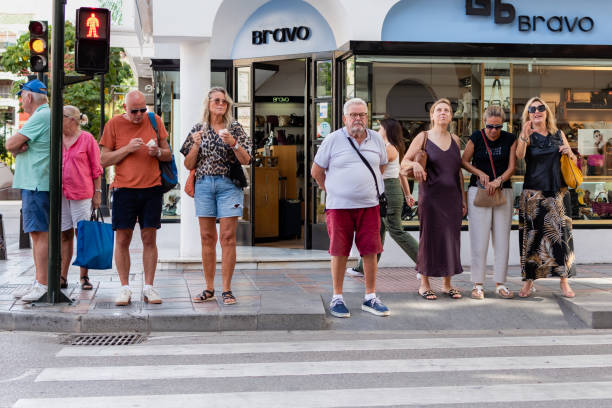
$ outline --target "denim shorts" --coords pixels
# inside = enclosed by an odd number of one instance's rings
[[[141,229],[148,228],[154,228],[159,229],[161,225],[162,199],[162,192],[158,186],[147,188],[117,188],[113,190],[112,215],[112,226],[114,230],[123,229],[129,229],[133,230],[137,220]]]
[[[241,217],[243,213],[243,191],[234,185],[229,177],[220,175],[205,175],[196,181],[194,198],[196,217],[213,217],[218,218]]]
[[[31,190],[21,190],[23,225],[23,229],[25,233],[36,232],[44,232],[49,230],[49,192],[45,191]]]

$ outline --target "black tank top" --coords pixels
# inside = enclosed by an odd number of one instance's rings
[[[524,178],[524,184],[523,188],[548,192],[557,192],[566,185],[562,178],[560,168],[560,162],[561,154],[558,147],[564,143],[558,130],[555,134],[542,135],[536,132],[532,133],[530,137],[530,144],[527,148],[525,157],[526,165],[526,172]]]

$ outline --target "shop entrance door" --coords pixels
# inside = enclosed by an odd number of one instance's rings
[[[309,244],[307,239],[308,223],[307,211],[309,196],[308,192],[310,175],[308,153],[310,146],[310,90],[311,58],[295,58],[270,61],[234,61],[236,116],[252,139],[252,164],[248,167],[250,179],[249,188],[245,189],[245,209],[243,219],[239,227],[238,239],[241,244],[290,248],[308,248]]]

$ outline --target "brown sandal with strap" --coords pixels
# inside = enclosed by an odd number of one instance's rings
[[[65,277],[61,276],[60,277],[60,287],[61,289],[65,289],[68,288],[67,279]]]
[[[194,303],[203,303],[203,302],[215,300],[214,291],[215,290],[209,291],[211,290],[204,290],[201,294],[196,297],[192,299]]]
[[[87,275],[80,277],[81,283],[81,289],[84,290],[92,290],[93,288],[93,286],[90,281],[88,276]]]

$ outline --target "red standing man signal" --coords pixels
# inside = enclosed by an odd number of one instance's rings
[[[97,29],[100,25],[99,19],[96,17],[95,13],[91,13],[90,17],[86,20],[86,25],[89,29],[89,31],[86,37],[89,38],[99,38],[98,34]]]

